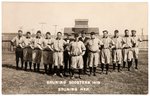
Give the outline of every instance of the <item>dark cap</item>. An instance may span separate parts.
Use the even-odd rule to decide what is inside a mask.
[[[131,30],[131,32],[136,32],[136,30]]]
[[[86,34],[85,30],[83,30],[82,29],[81,34]]]
[[[74,34],[75,37],[79,37],[79,34],[77,33]]]
[[[47,32],[45,33],[51,35],[50,32]]]
[[[125,32],[130,31],[127,29],[125,29]]]
[[[62,32],[58,31],[60,32],[57,32],[57,34],[61,34],[62,36]]]
[[[108,31],[106,30],[104,30],[103,33],[106,32],[108,35]]]
[[[36,32],[41,34],[41,31],[39,30]]]
[[[32,33],[28,31],[26,34],[30,34]]]
[[[22,30],[18,30],[18,32],[24,32]]]
[[[116,33],[119,33],[119,31],[117,30],[113,31]]]
[[[94,32],[89,33],[92,35],[93,35],[97,34]]]

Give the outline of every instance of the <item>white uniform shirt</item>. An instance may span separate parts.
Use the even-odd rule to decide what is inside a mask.
[[[100,44],[101,45],[103,45],[102,41],[97,38],[93,38],[95,39],[89,39],[86,43],[87,46],[90,51],[95,51],[93,52],[98,51],[99,51]]]
[[[44,41],[44,49],[46,49],[50,50],[49,46],[50,47],[52,47],[52,40],[54,39],[50,38],[45,38]]]
[[[33,40],[34,48],[38,48],[42,49],[44,41],[42,37],[35,37]]]
[[[104,38],[104,36],[101,40],[104,46],[104,48],[110,48],[114,43],[111,38],[108,37]]]
[[[22,46],[24,37],[22,35],[21,37],[17,36],[15,37],[10,41],[14,43],[14,47],[15,46],[17,47]]]
[[[132,39],[129,35],[129,37],[125,37],[124,35],[123,40],[123,44],[124,42],[123,47],[128,47],[132,48]]]
[[[135,47],[138,47],[140,42],[142,42],[142,39],[140,37],[136,36],[131,36],[132,40],[132,42],[136,44]]]
[[[114,43],[115,48],[122,48],[123,46],[123,38],[119,36],[117,37],[113,37],[112,39]]]
[[[83,50],[85,51],[86,49],[84,43],[81,41],[72,41],[70,44],[69,48],[70,50],[70,54],[73,55],[78,56],[82,54]]]
[[[23,40],[23,43],[24,47],[28,47],[32,45],[33,43],[33,38],[31,37],[27,37],[29,38],[25,37]]]
[[[58,38],[54,39],[53,38],[52,43],[54,51],[64,51],[64,46],[67,44],[65,40],[61,39],[56,39]]]

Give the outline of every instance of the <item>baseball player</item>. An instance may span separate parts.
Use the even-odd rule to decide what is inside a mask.
[[[32,69],[32,53],[33,45],[32,47],[33,43],[33,40],[31,36],[31,34],[32,33],[28,32],[27,31],[26,36],[23,40],[24,47],[23,52],[24,59],[25,65],[25,71],[27,70],[28,62],[30,67],[30,72]]]
[[[119,32],[120,31],[116,30],[114,31],[114,35],[112,39],[114,43],[112,50],[112,56],[113,66],[113,70],[117,69],[116,68],[116,63],[118,66],[118,72],[120,72],[120,66],[122,62],[122,51],[123,43],[123,39],[119,36]]]
[[[77,34],[74,35],[75,39],[75,40],[70,43],[69,49],[69,53],[67,54],[70,54],[71,58],[71,74],[72,72],[71,77],[73,80],[74,76],[74,70],[77,69],[79,70],[79,77],[81,80],[81,75],[80,77],[83,67],[83,57],[82,57],[85,53],[86,48],[85,47],[85,46],[82,41],[79,40],[79,35]]]
[[[42,56],[43,42],[44,42],[42,37],[41,36],[41,31],[39,31],[41,30],[37,31],[36,36],[33,40],[33,44],[34,48],[32,56],[33,57],[34,71],[35,71],[39,72],[40,68],[41,56]],[[36,67],[37,67],[37,68],[36,69]]]
[[[16,47],[15,51],[16,59],[16,69],[20,68],[19,67],[18,63],[19,65],[19,57],[21,60],[21,70],[23,67],[23,45],[22,47],[23,41],[23,37],[22,32],[23,34],[22,30],[18,30],[18,35],[11,40],[11,45],[12,45]]]
[[[53,76],[58,75],[56,74],[57,72],[57,67],[61,67],[59,69],[59,73],[61,74],[58,74],[62,77],[63,77],[63,73],[62,75],[63,71],[63,65],[64,67],[63,60],[63,55],[64,47],[66,44],[66,40],[65,42],[62,38],[62,33],[60,32],[57,33],[57,38],[53,40],[52,41],[53,49],[54,51],[53,56],[54,68],[54,72]]]
[[[51,36],[50,32],[47,32],[46,34],[46,38],[44,39],[43,50],[43,61],[45,72],[47,75],[49,70],[50,74],[51,72],[52,74],[52,70],[53,58],[53,50],[51,45],[52,41],[52,38],[49,36]],[[49,69],[48,68],[49,66]]]
[[[129,30],[127,29],[123,32],[125,32],[125,36],[123,38],[123,67],[124,69],[127,62],[128,64],[128,71],[130,71],[130,68],[132,64],[133,55],[132,50],[132,39],[129,35]]]
[[[103,41],[101,41],[97,38],[95,36],[95,32],[91,32],[90,35],[91,37],[88,41],[87,39],[86,45],[88,49],[89,53],[88,51],[88,57],[87,61],[88,59],[88,63],[90,71],[89,77],[90,75],[91,77],[92,69],[93,67],[93,75],[96,76],[96,69],[98,65],[99,61],[99,54],[100,50],[99,49],[102,44],[103,46],[102,42]]]
[[[88,50],[86,50],[84,55],[83,56],[84,66],[83,70],[84,68],[83,72],[84,70],[84,74],[86,74],[87,68],[87,60],[88,54]],[[85,30],[82,30],[81,33],[81,38],[80,36],[79,40],[82,41],[85,45],[86,41],[90,38],[86,37],[86,33]]]
[[[101,50],[102,48],[101,52],[100,56],[101,54],[101,64],[102,72],[103,74],[104,66],[105,64],[106,66],[106,74],[108,74],[109,67],[111,56],[111,47],[112,47],[114,43],[111,38],[108,37],[108,32],[109,31],[105,30],[103,32],[103,38],[101,40],[103,44]]]
[[[135,61],[135,69],[138,69],[138,58],[139,50],[138,46],[139,48],[139,43],[142,42],[142,39],[136,35],[136,30],[131,30],[132,36],[131,34],[132,41],[133,47],[132,45],[133,57]]]

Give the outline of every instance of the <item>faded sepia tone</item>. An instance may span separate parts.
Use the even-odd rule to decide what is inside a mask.
[[[47,3],[39,3],[31,2],[33,3],[13,2],[3,2],[2,5],[2,94],[44,94],[57,93],[55,94],[63,93],[61,94],[70,93],[80,94],[84,93],[88,94],[92,93],[97,94],[147,94],[148,92],[148,31],[148,4],[146,3],[111,3]],[[73,28],[82,27],[84,26],[77,26],[76,21],[84,21],[88,24],[84,28],[88,28],[89,32],[87,35],[88,37],[90,32],[94,30],[97,34],[97,37],[102,38],[102,30],[108,30],[110,38],[114,34],[114,30],[118,29],[122,37],[125,29],[129,29],[131,34],[131,30],[136,30],[138,36],[140,36],[143,40],[139,47],[140,48],[139,59],[139,70],[137,71],[133,67],[131,73],[126,70],[119,73],[115,72],[111,72],[108,75],[100,74],[100,67],[98,67],[97,72],[97,77],[90,77],[84,74],[82,79],[76,79],[72,81],[99,81],[102,83],[99,85],[85,85],[87,84],[79,85],[74,84],[72,85],[68,84],[64,85],[51,84],[49,85],[45,82],[50,81],[68,81],[72,80],[68,77],[61,78],[59,77],[54,77],[44,74],[44,68],[42,63],[41,66],[41,73],[32,72],[21,70],[15,70],[15,52],[13,47],[10,43],[10,40],[17,35],[18,30],[21,29],[24,35],[29,30],[34,37],[37,30],[41,30],[43,36],[48,30],[54,38],[59,30],[63,33],[71,33]],[[57,89],[62,87],[67,88],[71,88],[75,87],[80,88],[80,87],[89,88],[91,91],[80,91],[76,92],[72,91],[60,92]]]

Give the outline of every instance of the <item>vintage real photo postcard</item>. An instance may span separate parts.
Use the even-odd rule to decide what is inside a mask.
[[[2,4],[2,94],[148,94],[148,2],[98,2],[79,2],[73,3],[51,2],[4,2]]]

